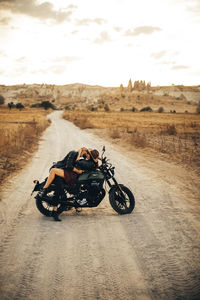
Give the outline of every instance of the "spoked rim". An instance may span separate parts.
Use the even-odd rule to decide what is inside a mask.
[[[127,194],[125,193],[123,192],[125,191],[121,191],[117,192],[116,190],[115,195],[116,199],[114,200],[116,200],[116,204],[120,209],[125,210],[129,208],[130,206],[130,200]]]
[[[43,205],[44,209],[48,210],[50,212],[54,211],[53,210],[53,206],[44,201],[40,201],[42,202],[42,207]]]
[[[54,205],[50,204],[44,200],[41,200],[42,205],[44,208],[45,209],[50,212],[54,211],[53,210]],[[51,192],[47,193],[47,196],[52,196],[53,193],[54,195],[54,191],[49,191]],[[60,206],[60,204],[56,206],[59,208]]]

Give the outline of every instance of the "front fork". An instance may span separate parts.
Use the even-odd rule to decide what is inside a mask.
[[[119,187],[118,188],[121,192],[122,190],[122,189],[120,185],[120,183],[119,185],[117,181],[113,176],[112,179],[114,183],[114,185],[110,183],[109,179],[106,180],[106,181],[108,184],[111,189],[113,186]]]
[[[109,180],[107,180],[108,186],[109,184],[110,189],[109,194],[114,188],[116,191],[116,187],[119,192],[119,195],[121,200],[120,202],[125,205],[126,205],[126,200],[122,189],[121,184],[120,185],[117,181],[113,176],[112,179],[114,183],[114,185],[111,184]]]

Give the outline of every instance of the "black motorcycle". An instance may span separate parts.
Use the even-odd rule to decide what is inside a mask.
[[[124,185],[118,183],[114,176],[115,172],[115,168],[104,155],[105,149],[105,145],[102,150],[101,163],[97,170],[83,173],[77,177],[76,181],[67,184],[63,178],[56,176],[48,189],[47,194],[41,198],[38,194],[35,196],[37,209],[45,216],[52,216],[52,211],[54,206],[58,206],[58,213],[69,210],[73,207],[78,211],[79,211],[83,208],[97,207],[106,195],[106,183],[108,184],[109,190],[109,200],[112,207],[118,214],[127,214],[132,212],[135,206],[135,200],[131,191]],[[46,183],[47,178],[42,182],[40,184],[38,180],[34,180],[35,186],[32,192],[40,191]],[[84,204],[80,204],[83,199],[87,202]]]

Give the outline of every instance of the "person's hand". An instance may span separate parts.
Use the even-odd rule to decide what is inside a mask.
[[[83,172],[83,170],[79,170],[75,168],[72,170],[78,174],[82,174]]]

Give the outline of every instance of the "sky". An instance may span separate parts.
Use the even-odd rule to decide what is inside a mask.
[[[129,79],[150,82],[152,86],[177,84],[190,85],[200,85],[200,0],[83,0],[4,0],[0,0],[0,84],[8,85],[42,83],[59,85],[77,83],[106,86],[118,86],[122,83],[126,87]]]

